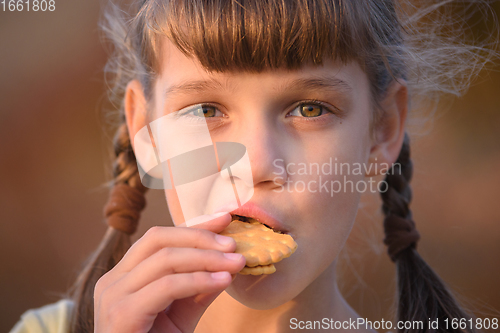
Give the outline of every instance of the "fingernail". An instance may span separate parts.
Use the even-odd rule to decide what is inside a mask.
[[[224,253],[224,255],[227,259],[236,261],[240,260],[240,259],[242,256],[242,254],[238,253]]]
[[[216,280],[221,280],[228,279],[228,278],[230,274],[227,272],[223,272],[225,271],[221,272],[211,273],[211,277]]]
[[[235,241],[230,237],[224,236],[217,234],[215,236],[215,240],[220,244],[224,246],[226,246],[230,244]]]

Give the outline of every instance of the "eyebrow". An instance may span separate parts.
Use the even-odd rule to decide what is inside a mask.
[[[297,90],[332,90],[346,93],[350,93],[353,89],[347,82],[341,79],[336,77],[322,76],[306,78],[299,78],[285,81],[285,83],[279,86],[279,88],[275,89],[276,91]]]
[[[183,83],[177,84],[172,85],[166,89],[164,95],[166,96],[184,93],[184,94],[191,93],[199,93],[211,90],[230,90],[227,80],[223,83],[214,79],[207,80],[200,80],[188,81]]]
[[[292,89],[297,90],[333,90],[348,93],[354,90],[347,82],[336,77],[331,77],[325,76],[323,77],[300,78],[284,81],[286,82],[273,89],[277,92],[287,91]],[[199,93],[211,90],[231,90],[229,83],[227,80],[223,82],[213,79],[207,80],[194,80],[172,85],[165,90],[165,96],[178,94]]]

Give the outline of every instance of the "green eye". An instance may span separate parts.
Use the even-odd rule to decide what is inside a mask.
[[[304,104],[299,106],[300,110],[300,114],[304,117],[316,117],[321,115],[322,113],[322,106],[313,104]]]
[[[194,115],[198,117],[204,117],[206,118],[211,117],[215,117],[216,113],[216,108],[212,106],[207,105],[198,108],[193,111],[193,115]]]

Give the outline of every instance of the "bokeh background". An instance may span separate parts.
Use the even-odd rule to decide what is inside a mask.
[[[109,178],[109,150],[112,134],[106,132],[102,110],[107,108],[103,70],[107,54],[99,38],[97,23],[102,4],[98,1],[56,1],[56,10],[52,12],[0,12],[0,332],[8,332],[24,311],[57,301],[73,282],[83,262],[99,242],[106,229],[102,216],[102,209],[107,199],[107,192],[102,186]],[[442,277],[480,317],[500,317],[500,87],[499,66],[489,67],[495,71],[484,71],[464,97],[446,102],[446,112],[438,111],[429,134],[414,138],[412,147],[415,166],[413,211],[422,237],[419,247],[420,253]],[[342,289],[348,300],[362,316],[375,320],[391,317],[395,283],[395,269],[385,252],[382,242],[382,221],[379,209],[380,201],[375,195],[364,199],[343,263]],[[143,215],[138,236],[153,225],[170,225],[170,218],[161,191],[149,191],[147,195],[148,205]],[[500,15],[500,5],[495,1],[496,16]]]

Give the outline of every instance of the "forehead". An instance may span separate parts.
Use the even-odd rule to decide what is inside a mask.
[[[277,92],[291,86],[313,89],[325,89],[336,90],[341,93],[348,94],[358,92],[366,86],[368,81],[367,77],[357,62],[353,61],[345,65],[339,62],[328,59],[324,60],[322,65],[304,64],[301,68],[292,70],[282,69],[267,70],[258,73],[245,71],[229,72],[212,72],[203,67],[196,57],[185,56],[169,39],[165,38],[162,42],[160,65],[161,69],[157,81],[165,95],[172,96],[184,92],[196,92],[210,90],[233,90],[241,88],[248,84],[258,84]]]

